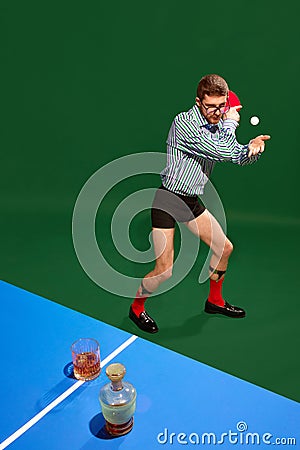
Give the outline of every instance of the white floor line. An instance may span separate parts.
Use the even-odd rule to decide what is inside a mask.
[[[41,411],[0,444],[0,450],[3,450],[7,447],[13,442],[39,421],[48,413],[60,403],[73,393],[76,390],[86,382],[79,380]],[[101,362],[101,368],[103,367],[126,348],[134,342],[138,337],[138,336],[133,335],[128,339],[109,355]]]

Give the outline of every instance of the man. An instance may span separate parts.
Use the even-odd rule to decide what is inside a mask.
[[[235,318],[245,317],[245,312],[242,308],[231,305],[222,298],[222,286],[229,259],[233,246],[214,217],[200,202],[198,196],[203,193],[204,187],[216,163],[229,161],[241,165],[250,164],[258,160],[265,147],[265,141],[271,137],[264,134],[253,139],[246,145],[239,144],[236,139],[235,132],[240,120],[239,111],[241,106],[233,107],[228,106],[228,85],[222,77],[212,74],[203,77],[198,84],[196,103],[189,111],[178,114],[171,125],[167,141],[167,164],[161,174],[162,185],[157,190],[153,201],[151,213],[152,223],[152,232],[156,261],[154,269],[144,277],[129,311],[129,317],[139,328],[147,332],[154,333],[158,331],[158,326],[145,310],[145,301],[158,286],[172,275],[174,252],[174,241],[175,221],[182,222],[197,236],[211,248],[213,253],[210,262],[210,289],[208,298],[205,304],[205,312],[212,314],[218,313]]]

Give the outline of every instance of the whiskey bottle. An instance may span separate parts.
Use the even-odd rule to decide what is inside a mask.
[[[132,384],[122,380],[126,372],[125,366],[119,363],[115,363],[109,365],[106,369],[106,374],[110,380],[110,383],[108,383],[102,387],[99,394],[99,398],[103,416],[104,416],[106,423],[106,429],[111,435],[120,436],[128,433],[133,428],[133,418],[136,406],[136,391]]]

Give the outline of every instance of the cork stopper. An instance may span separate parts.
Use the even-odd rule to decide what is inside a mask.
[[[122,389],[122,385],[121,381],[125,375],[126,371],[125,367],[123,364],[119,363],[114,363],[109,365],[106,369],[106,374],[108,377],[112,382],[115,391],[116,390]]]

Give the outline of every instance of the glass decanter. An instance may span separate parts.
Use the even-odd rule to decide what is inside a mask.
[[[115,363],[109,365],[106,369],[106,374],[110,380],[110,382],[103,386],[100,391],[99,396],[102,412],[106,422],[106,429],[111,435],[118,436],[128,433],[133,428],[133,418],[136,407],[136,391],[133,385],[123,380],[123,378],[126,372],[125,366],[119,363]]]

